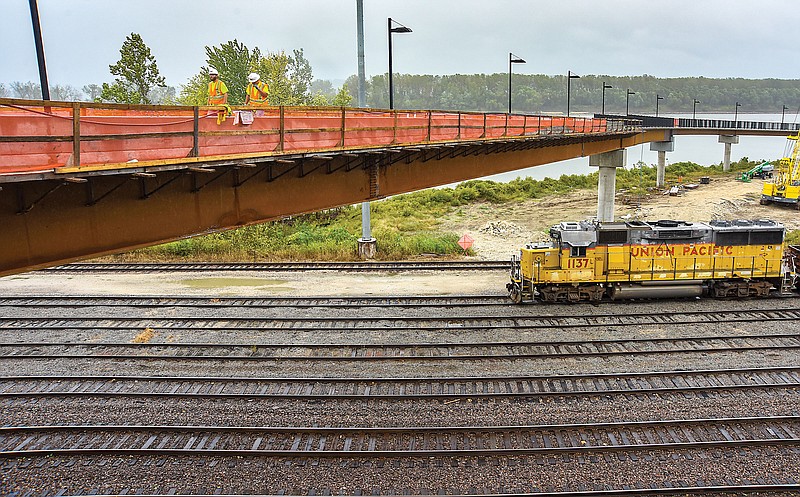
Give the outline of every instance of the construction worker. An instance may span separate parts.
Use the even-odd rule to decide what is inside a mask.
[[[214,68],[210,68],[208,72],[210,81],[208,85],[208,105],[226,105],[228,97],[228,89],[224,82],[219,79],[219,72]]]
[[[247,87],[246,94],[245,105],[262,106],[268,105],[268,85],[260,80],[260,75],[256,73],[251,73],[248,77],[249,83]]]

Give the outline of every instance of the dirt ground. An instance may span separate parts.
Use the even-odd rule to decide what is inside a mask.
[[[474,248],[477,258],[493,260],[506,259],[519,248],[530,241],[546,241],[549,227],[562,221],[580,221],[596,216],[597,196],[594,192],[580,191],[564,195],[560,198],[551,198],[504,205],[478,204],[463,207],[457,214],[444,220],[443,230],[469,235],[475,239]],[[744,219],[770,219],[783,223],[788,230],[800,229],[800,213],[794,209],[775,205],[763,206],[759,204],[763,181],[757,180],[746,183],[727,178],[713,178],[710,184],[702,185],[693,190],[685,190],[682,195],[673,197],[656,192],[643,199],[628,198],[624,193],[618,193],[616,200],[615,219],[637,219],[651,221],[666,219],[697,221]]]

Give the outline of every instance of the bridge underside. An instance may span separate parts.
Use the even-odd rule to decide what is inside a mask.
[[[455,182],[604,152],[665,139],[664,129],[638,133],[617,133],[547,137],[525,137],[485,141],[431,144],[418,146],[248,158],[233,157],[200,163],[195,160],[156,167],[85,171],[37,176],[35,181],[16,178],[14,182],[0,183],[0,221],[5,237],[0,249],[0,276],[61,264],[203,234],[369,200]]]

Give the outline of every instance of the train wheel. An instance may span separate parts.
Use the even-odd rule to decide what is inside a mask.
[[[518,283],[514,283],[509,290],[509,298],[516,304],[520,304],[522,301],[522,292]]]

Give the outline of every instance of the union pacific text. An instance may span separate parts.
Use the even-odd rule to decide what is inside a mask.
[[[631,255],[636,258],[649,257],[666,257],[685,256],[706,256],[733,255],[733,246],[699,245],[636,245],[631,247]]]

